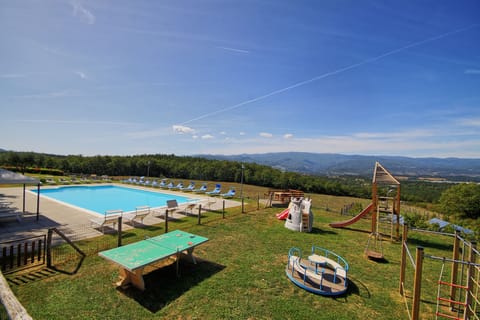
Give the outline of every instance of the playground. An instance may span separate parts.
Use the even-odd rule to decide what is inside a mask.
[[[134,288],[116,289],[119,271],[117,266],[96,255],[87,256],[75,273],[78,261],[59,266],[57,270],[44,270],[23,274],[7,274],[7,281],[20,301],[35,319],[83,319],[95,315],[102,318],[131,319],[197,318],[202,319],[262,318],[275,319],[331,319],[333,314],[338,319],[410,319],[415,295],[415,269],[407,252],[404,277],[400,284],[402,257],[402,228],[398,240],[391,240],[392,228],[374,228],[382,233],[382,261],[371,260],[364,253],[373,230],[369,214],[342,228],[334,228],[329,225],[346,219],[339,213],[346,204],[359,200],[365,209],[372,200],[309,194],[314,219],[311,232],[298,232],[285,228],[284,222],[275,216],[284,209],[276,207],[250,210],[243,214],[238,208],[228,209],[223,220],[221,213],[207,212],[200,226],[194,216],[169,222],[169,231],[181,230],[210,239],[195,250],[197,264],[180,263],[178,278],[175,264],[144,270],[145,291],[141,291]],[[449,285],[442,285],[438,294],[439,280],[451,284],[451,262],[436,259],[432,257],[453,258],[454,242],[452,237],[409,230],[407,244],[414,262],[416,247],[424,247],[420,296],[418,307],[419,319],[435,319],[435,313],[447,313],[449,302],[437,298],[448,298]],[[305,261],[310,256],[312,245],[317,245],[342,257],[349,265],[346,291],[334,298],[313,294],[292,283],[286,275],[290,247],[301,248]],[[129,230],[124,235],[125,242],[135,242],[164,233],[164,224]],[[472,278],[478,283],[478,267],[458,263],[458,278],[467,279],[467,267],[472,266],[477,275]],[[464,281],[457,281],[459,286],[453,301],[463,302],[459,295],[465,295]],[[468,245],[460,243],[458,260],[468,259]],[[89,240],[78,242],[80,249],[89,246]],[[115,235],[104,236],[116,241]],[[449,315],[457,317],[457,310]],[[395,239],[396,229],[394,223],[393,234]]]

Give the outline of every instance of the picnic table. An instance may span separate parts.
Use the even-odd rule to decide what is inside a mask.
[[[123,286],[130,283],[142,291],[146,288],[143,278],[143,272],[146,267],[154,264],[162,260],[175,256],[177,265],[177,276],[178,274],[178,264],[181,257],[187,257],[194,263],[196,263],[193,253],[195,247],[209,240],[204,237],[179,230],[175,230],[161,235],[149,238],[130,244],[116,248],[100,252],[100,256],[120,266],[120,278],[116,285]]]

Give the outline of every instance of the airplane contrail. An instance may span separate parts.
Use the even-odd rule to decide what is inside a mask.
[[[369,58],[360,62],[329,72],[323,74],[294,84],[248,100],[239,103],[231,106],[225,107],[215,111],[207,113],[182,123],[182,125],[185,125],[195,121],[203,119],[210,116],[232,110],[248,104],[262,100],[267,98],[293,89],[334,75],[339,74],[352,69],[377,61],[384,58],[398,53],[402,51],[444,38],[451,35],[466,31],[480,25],[478,24],[474,24],[469,26],[444,33],[439,35],[415,42],[387,52],[374,57]]]

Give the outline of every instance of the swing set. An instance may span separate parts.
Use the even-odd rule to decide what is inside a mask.
[[[400,182],[392,175],[378,162],[376,162],[372,181],[372,205],[373,211],[371,219],[371,232],[369,236],[365,250],[365,254],[369,259],[376,260],[384,260],[382,240],[382,234],[379,229],[381,214],[385,214],[391,226],[390,235],[391,239],[393,240],[395,232],[395,238],[399,239],[399,233],[400,201]],[[389,195],[394,191],[394,196]]]
[[[476,247],[476,243],[467,241],[460,236],[458,232],[453,235],[454,239],[453,252],[452,258],[440,257],[424,254],[424,247],[416,247],[416,254],[414,260],[407,245],[407,233],[408,227],[404,224],[402,246],[399,291],[404,298],[410,320],[419,320],[423,261],[426,258],[442,262],[442,265],[437,285],[435,319],[444,319],[467,320],[471,319],[480,320],[480,254]],[[405,279],[405,270],[409,259],[414,270],[413,290],[411,312],[406,298]],[[450,273],[450,279],[446,280],[447,276],[448,270]],[[438,233],[451,236],[453,234]]]

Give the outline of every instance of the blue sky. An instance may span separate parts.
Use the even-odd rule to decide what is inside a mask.
[[[294,151],[353,154],[480,158],[480,3],[476,0],[395,1],[319,0],[312,1],[198,0],[185,1],[51,0],[0,0],[0,148],[60,154],[107,155],[127,155],[151,153],[184,155],[197,154],[231,154]]]

